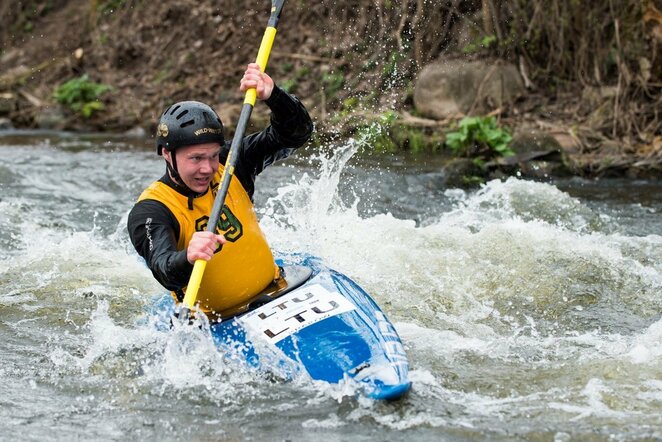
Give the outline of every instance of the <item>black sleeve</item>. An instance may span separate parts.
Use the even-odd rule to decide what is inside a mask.
[[[272,112],[269,126],[261,132],[249,135],[244,138],[242,151],[237,162],[236,175],[252,199],[255,177],[267,167],[276,161],[288,157],[292,152],[306,143],[311,137],[313,130],[313,123],[307,111],[301,102],[294,96],[289,94],[275,85],[272,94],[265,102]]]
[[[187,261],[186,250],[177,251],[177,238],[179,234],[179,224],[173,215],[166,206],[156,200],[144,200],[135,204],[128,217],[127,227],[131,241],[138,254],[143,257],[156,280],[169,290],[175,291],[187,285],[194,266]]]

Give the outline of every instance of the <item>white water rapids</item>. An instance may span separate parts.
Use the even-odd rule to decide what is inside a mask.
[[[396,326],[408,353],[414,390],[403,400],[385,404],[355,397],[346,388],[307,381],[286,382],[264,376],[221,358],[203,331],[183,329],[157,331],[146,310],[164,292],[135,254],[125,231],[126,214],[142,189],[165,171],[153,149],[111,138],[34,135],[0,137],[0,314],[0,440],[319,440],[555,440],[657,440],[662,436],[662,183],[570,180],[544,183],[514,178],[490,182],[475,190],[444,188],[440,173],[424,161],[356,154],[368,148],[355,141],[315,153],[311,147],[281,165],[273,166],[259,178],[255,205],[272,248],[282,252],[304,251],[322,257],[329,265],[351,277],[370,293]]]

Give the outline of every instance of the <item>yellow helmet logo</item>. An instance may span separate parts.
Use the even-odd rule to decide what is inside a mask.
[[[158,125],[157,130],[157,136],[162,137],[167,137],[169,132],[169,130],[167,125],[163,123],[162,123]]]

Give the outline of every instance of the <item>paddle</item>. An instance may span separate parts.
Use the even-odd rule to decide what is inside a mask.
[[[246,91],[243,106],[225,165],[219,189],[214,202],[207,226],[207,231],[214,232],[224,203],[236,163],[237,154],[242,145],[244,134],[257,98],[257,92],[254,87]],[[264,33],[258,53],[256,61],[263,73],[265,70],[277,30],[277,26],[285,0],[272,0],[271,15]],[[187,287],[179,315],[181,319],[186,320],[190,316],[190,312],[194,307],[207,261],[198,258],[195,262]]]

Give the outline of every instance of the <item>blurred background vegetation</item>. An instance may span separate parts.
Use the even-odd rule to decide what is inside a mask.
[[[586,150],[598,150],[609,142],[616,142],[622,155],[635,154],[654,162],[662,161],[662,106],[662,6],[659,0],[444,0],[345,0],[323,1],[293,0],[287,1],[268,71],[281,86],[302,98],[315,117],[320,132],[345,135],[367,130],[374,121],[386,128],[386,148],[436,149],[457,122],[435,122],[418,115],[412,99],[418,73],[430,62],[447,59],[504,60],[516,65],[528,91],[519,107],[500,109],[495,115],[499,124],[515,128],[525,118],[572,129]],[[117,131],[141,125],[149,131],[161,109],[174,100],[194,98],[211,103],[233,122],[241,100],[236,85],[246,63],[253,60],[268,16],[269,2],[260,0],[206,1],[81,0],[9,1],[0,4],[0,91],[18,96],[11,118],[16,126],[36,126],[34,109],[54,101],[54,91],[64,83],[84,77],[97,87],[103,107],[88,106],[88,119],[72,118],[67,126]]]

